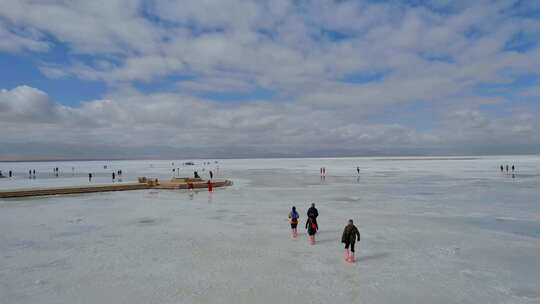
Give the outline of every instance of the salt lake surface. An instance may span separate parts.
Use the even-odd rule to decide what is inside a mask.
[[[88,184],[87,172],[95,173],[93,183],[108,183],[113,170],[123,169],[123,181],[132,181],[141,175],[170,179],[173,166],[188,176],[196,167],[204,178],[209,170],[234,181],[234,185],[211,193],[163,190],[148,190],[18,199],[0,199],[0,303],[540,303],[540,156],[499,156],[493,157],[437,158],[362,158],[221,160],[203,168],[201,159],[195,167],[181,165],[182,161],[124,161],[0,163],[1,172],[15,171],[15,178],[0,180],[0,189]],[[319,210],[320,232],[315,246],[309,245],[303,228],[297,240],[290,237],[287,215],[292,204],[299,209],[303,226],[307,208],[313,201]],[[357,264],[344,263],[340,235],[348,218],[354,219],[363,237],[357,248]],[[516,164],[516,177],[500,173],[498,166]],[[325,166],[328,176],[322,181],[318,169]],[[36,179],[28,179],[28,169],[37,169]],[[53,176],[54,167],[60,167],[60,177]],[[361,168],[360,176],[356,175],[356,166]]]

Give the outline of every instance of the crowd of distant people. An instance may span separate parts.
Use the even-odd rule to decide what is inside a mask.
[[[512,177],[513,178],[515,178],[515,166],[516,165],[512,164],[511,169],[511,173],[510,172],[510,167],[507,163],[504,167],[504,165],[500,165],[500,169],[501,173],[504,173],[506,168],[506,174],[509,175],[511,174]]]

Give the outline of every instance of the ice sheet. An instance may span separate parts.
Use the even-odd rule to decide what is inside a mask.
[[[209,192],[163,191],[151,190],[21,199],[0,200],[0,303],[393,303],[540,303],[540,156],[502,156],[497,157],[438,158],[367,158],[223,160],[203,167],[204,160],[196,160],[197,166],[182,166],[184,160],[87,162],[0,163],[0,170],[17,172],[14,179],[0,179],[0,189],[82,184],[88,183],[87,172],[95,173],[94,183],[109,182],[112,170],[123,169],[123,181],[131,181],[142,175],[171,178],[173,165],[186,175],[197,169],[204,178],[211,168],[218,176],[231,178],[235,183],[232,187]],[[314,201],[320,211],[320,230],[317,245],[309,246],[303,228],[298,239],[291,239],[286,217],[291,205],[297,206],[304,221],[307,207]],[[362,234],[356,265],[346,264],[342,258],[341,232],[348,218],[354,219]],[[498,166],[508,163],[517,167],[516,178],[498,172]],[[323,181],[319,175],[319,168],[325,166],[328,174]],[[28,170],[36,168],[37,179],[28,179]],[[54,177],[53,167],[61,167],[60,177]],[[362,170],[359,177],[356,173],[356,165]]]

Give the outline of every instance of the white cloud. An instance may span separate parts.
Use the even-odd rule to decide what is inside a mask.
[[[57,116],[60,107],[50,102],[50,101],[46,93],[34,88],[26,86],[15,87],[13,90],[6,90],[4,89],[0,91],[0,116],[3,121],[17,122],[26,121],[30,123],[35,122],[53,122]]]
[[[40,71],[49,78],[75,77],[84,80],[101,81],[109,85],[110,93],[101,100],[89,101],[77,107],[66,107],[51,101],[46,93],[25,86],[2,91],[0,102],[2,122],[6,140],[17,141],[22,132],[30,132],[26,124],[46,123],[46,127],[31,131],[36,140],[82,145],[86,142],[124,146],[165,144],[175,150],[187,146],[200,149],[217,148],[224,150],[252,149],[278,153],[310,153],[317,151],[396,147],[427,150],[451,144],[494,145],[503,137],[510,142],[520,143],[513,136],[530,136],[532,145],[540,149],[533,120],[515,112],[505,122],[513,127],[501,128],[495,114],[480,110],[479,105],[499,106],[510,112],[515,111],[511,101],[501,97],[483,97],[476,88],[485,84],[509,84],[520,76],[538,73],[540,66],[540,46],[533,44],[524,51],[510,51],[504,48],[519,33],[536,33],[540,27],[540,20],[521,18],[512,13],[514,1],[426,1],[426,5],[410,6],[399,2],[345,1],[318,0],[309,2],[274,1],[122,1],[70,1],[66,2],[0,1],[0,39],[0,51],[46,51],[58,41],[69,49],[66,62],[41,62]],[[252,102],[225,104],[199,98],[202,93],[227,93],[250,94],[256,89],[265,89],[273,93],[271,98],[254,96]],[[427,105],[414,119],[427,120],[438,128],[425,129],[397,114],[393,119],[377,121],[376,117],[419,103]],[[167,93],[142,95],[136,88],[139,82],[153,83],[169,77],[176,83]],[[537,96],[537,89],[523,89],[523,96]],[[362,75],[383,75],[374,79],[362,79]]]
[[[71,145],[75,147],[113,147],[132,150],[132,155],[145,156],[144,147],[155,147],[154,152],[159,153],[174,151],[185,153],[197,151],[209,156],[233,154],[238,155],[245,151],[259,155],[310,155],[320,153],[343,153],[348,154],[392,151],[429,153],[438,148],[445,147],[447,153],[462,153],[470,147],[503,143],[523,145],[526,137],[526,144],[540,146],[540,137],[536,131],[540,125],[533,114],[519,111],[508,117],[497,120],[477,110],[458,109],[444,115],[444,128],[418,130],[409,126],[395,123],[385,124],[361,121],[362,115],[344,115],[342,110],[336,109],[314,110],[310,106],[298,105],[282,105],[265,102],[243,104],[232,107],[220,103],[174,94],[156,94],[150,95],[134,94],[87,102],[78,107],[67,107],[51,101],[45,93],[30,87],[23,86],[0,92],[1,126],[3,143],[7,146],[27,143],[43,145]],[[63,157],[77,157],[78,148],[63,151]]]
[[[43,41],[41,41],[37,34],[30,31],[26,31],[22,29],[15,33],[7,29],[7,25],[0,21],[0,51],[15,52],[24,50],[37,51],[45,51],[49,48],[49,44]]]

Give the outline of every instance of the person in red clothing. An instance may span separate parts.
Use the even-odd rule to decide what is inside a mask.
[[[311,245],[314,245],[315,243],[315,234],[317,233],[317,229],[318,229],[317,225],[314,221],[313,218],[308,218],[306,222],[305,228],[307,229],[308,234],[308,238]]]

